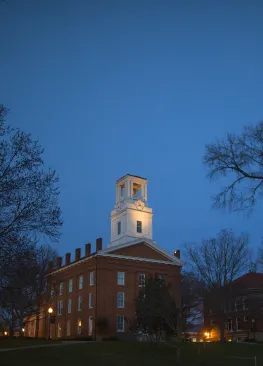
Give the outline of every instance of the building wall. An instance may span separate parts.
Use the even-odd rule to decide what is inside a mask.
[[[138,279],[139,273],[143,273],[148,276],[159,274],[164,276],[166,282],[171,284],[171,292],[173,293],[177,306],[180,306],[181,301],[180,296],[180,267],[173,265],[130,260],[111,257],[97,256],[99,257],[92,257],[86,261],[75,265],[63,268],[59,271],[49,276],[49,288],[53,282],[56,286],[56,293],[54,298],[50,301],[50,305],[54,308],[56,317],[56,323],[51,325],[51,330],[52,338],[58,338],[57,328],[59,322],[61,327],[61,337],[67,337],[67,321],[70,320],[71,324],[71,331],[70,337],[77,337],[77,322],[80,317],[82,324],[82,336],[89,336],[89,321],[91,316],[93,320],[93,328],[92,337],[99,336],[99,330],[95,328],[95,319],[108,317],[109,325],[108,330],[101,335],[109,334],[110,335],[117,333],[116,326],[117,316],[122,315],[126,317],[127,321],[125,324],[125,334],[129,333],[129,322],[134,316],[134,302],[139,292]],[[125,308],[121,309],[117,309],[117,292],[125,292]],[[125,272],[125,286],[117,285],[117,274],[119,270]],[[56,310],[57,304],[62,299],[64,303],[64,310],[62,315],[58,315]],[[91,310],[88,305],[89,301],[89,293],[94,293],[94,306]],[[80,274],[84,276],[83,287],[82,291],[78,289],[78,279]],[[89,273],[94,271],[94,286],[89,286]],[[68,293],[68,280],[73,278],[73,293]],[[64,292],[62,296],[58,294],[60,280],[64,282]],[[82,295],[82,311],[77,310],[78,295]],[[72,300],[72,312],[68,315],[67,306],[67,302],[70,297]],[[140,256],[143,255],[144,249],[142,247],[135,253]],[[46,330],[46,335],[48,325],[47,323]]]

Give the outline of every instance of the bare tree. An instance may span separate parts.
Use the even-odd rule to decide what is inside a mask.
[[[8,111],[0,104],[0,240],[5,237],[11,237],[26,236],[34,239],[40,235],[45,235],[54,240],[58,240],[60,233],[60,228],[62,224],[61,213],[58,203],[59,192],[58,187],[58,178],[55,171],[50,169],[46,171],[44,169],[44,163],[42,158],[43,150],[38,141],[34,141],[31,136],[17,129],[13,129],[9,127],[5,127],[4,120]]]
[[[222,191],[213,198],[213,205],[220,208],[229,207],[231,211],[240,210],[245,210],[250,213],[257,200],[262,197],[263,179],[263,122],[253,126],[246,126],[240,135],[228,134],[224,140],[219,141],[206,145],[203,161],[209,170],[208,176],[212,179],[230,176],[231,180]]]
[[[193,273],[183,272],[181,282],[182,314],[182,331],[186,332],[189,326],[193,325],[198,322],[200,322],[203,318],[203,297],[204,285],[202,281],[197,278]]]
[[[196,278],[204,283],[207,296],[205,297],[212,303],[213,311],[216,314],[219,321],[220,339],[224,341],[224,315],[228,308],[231,302],[231,283],[240,275],[247,272],[250,266],[251,260],[251,252],[248,246],[248,237],[244,233],[236,237],[231,230],[222,230],[217,237],[202,241],[199,245],[191,246],[186,246],[187,258],[187,264],[191,269]]]

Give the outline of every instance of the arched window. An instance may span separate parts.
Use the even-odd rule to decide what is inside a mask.
[[[57,336],[58,338],[61,337],[62,329],[61,330],[61,325],[60,321],[57,325]]]
[[[80,318],[78,318],[77,323],[77,334],[80,335],[81,335],[81,332],[82,322]]]

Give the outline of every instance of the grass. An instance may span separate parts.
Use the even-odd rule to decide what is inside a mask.
[[[8,338],[4,339],[0,339],[0,349],[7,348],[12,348],[30,346],[42,344],[45,344],[54,343],[54,342],[54,341],[43,340],[33,339],[20,338],[14,339],[16,338],[11,339]],[[57,343],[59,342],[55,342],[56,344]],[[1,362],[0,364],[1,366]]]
[[[0,352],[0,365],[3,366],[60,366],[85,366],[89,365],[96,366],[155,366],[159,365],[172,366],[176,365],[176,349],[161,345],[156,349],[150,347],[147,343],[113,342],[106,342],[98,343],[90,342],[83,344],[62,345],[64,346],[5,352]],[[253,358],[257,355],[257,366],[263,365],[263,350],[261,345],[237,344],[206,344],[206,348],[201,344],[185,344],[181,350],[181,366],[209,366],[213,365],[232,366],[254,366],[254,359],[239,359],[229,358],[235,356],[240,357]]]

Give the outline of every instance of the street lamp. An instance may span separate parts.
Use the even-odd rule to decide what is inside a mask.
[[[53,312],[53,308],[51,307],[49,307],[48,310],[49,316],[48,331],[48,339],[51,340],[50,332],[51,328],[51,316]]]

